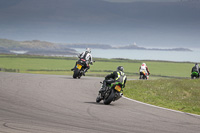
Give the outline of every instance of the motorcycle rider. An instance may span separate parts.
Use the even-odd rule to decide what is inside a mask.
[[[86,73],[88,69],[90,69],[89,63],[90,64],[92,65],[93,63],[91,52],[91,49],[90,48],[86,48],[86,51],[84,51],[80,54],[78,56],[79,60],[83,59],[84,61],[85,59],[86,66],[84,66],[85,70],[84,70],[83,74],[85,77],[85,71]],[[75,67],[71,69],[73,71],[75,68],[77,64],[77,63],[76,61]]]
[[[198,73],[198,77],[196,78],[199,78],[199,74],[200,70],[198,63],[195,63],[195,66],[193,67],[191,72],[197,72]]]
[[[106,86],[111,84],[112,83],[117,82],[121,82],[123,86],[121,87],[124,88],[125,88],[125,86],[127,78],[124,72],[124,70],[123,66],[119,66],[118,65],[117,70],[106,76],[104,81],[103,82],[102,88],[99,90],[99,94],[100,92],[101,94],[106,90]]]
[[[148,68],[146,64],[147,63],[142,63],[142,64],[139,69],[140,73],[140,80],[141,78],[142,73],[143,75],[143,70],[147,76],[147,74],[150,75],[149,69]]]

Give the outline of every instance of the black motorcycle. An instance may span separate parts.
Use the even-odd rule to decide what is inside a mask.
[[[96,99],[97,104],[98,103],[102,100],[104,101],[102,102],[106,105],[110,104],[113,100],[113,102],[121,98],[123,94],[124,93],[120,93],[124,90],[122,90],[122,86],[123,86],[121,82],[114,82],[116,83],[112,83],[111,85],[106,86],[106,88],[104,92],[99,93]],[[102,82],[99,83],[103,84]]]
[[[73,71],[74,71],[73,76],[73,78],[76,78],[74,79],[79,78],[80,79],[84,72],[85,68],[86,64],[87,65],[85,60],[84,59],[80,59],[79,61],[78,59],[76,66]]]
[[[73,78],[76,78],[74,79],[79,78],[80,79],[82,75],[86,76],[84,74],[86,73],[84,72],[86,68],[87,64],[86,65],[86,60],[82,59],[81,59],[77,61],[76,66],[73,71],[74,71],[73,76]],[[90,64],[92,65],[94,63],[91,62]],[[93,62],[95,62],[94,60]]]

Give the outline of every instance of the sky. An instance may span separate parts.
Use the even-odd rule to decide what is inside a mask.
[[[200,48],[200,0],[34,0],[0,0],[0,38],[3,38],[21,41],[28,40],[39,40],[60,43],[75,43],[94,44],[125,45],[136,44],[139,46],[164,48],[169,47]]]
[[[176,2],[181,0],[105,0],[103,1],[114,2],[118,2],[122,3],[127,2],[142,2],[140,1],[145,2]]]

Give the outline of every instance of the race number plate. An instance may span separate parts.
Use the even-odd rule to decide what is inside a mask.
[[[121,87],[117,85],[115,87],[115,91],[116,89],[119,93],[121,91]]]
[[[80,69],[82,68],[82,65],[78,64],[77,63],[77,68]]]

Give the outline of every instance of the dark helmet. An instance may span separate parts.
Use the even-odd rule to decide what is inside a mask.
[[[117,69],[117,71],[122,71],[123,73],[124,69],[123,66],[118,66]]]

